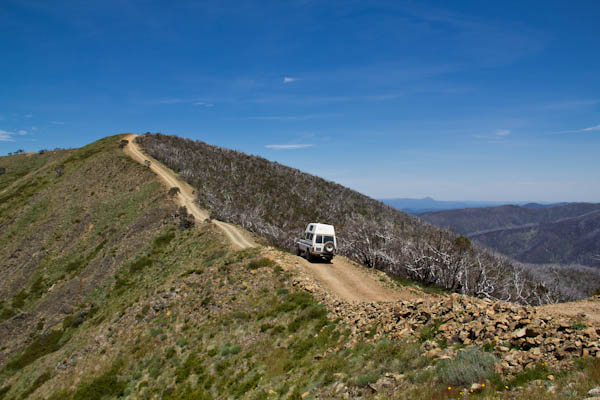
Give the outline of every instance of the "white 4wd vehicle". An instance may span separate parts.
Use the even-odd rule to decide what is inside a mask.
[[[306,257],[309,261],[314,257],[321,257],[329,261],[332,259],[337,252],[337,242],[334,227],[330,225],[318,223],[309,223],[303,236],[296,243],[296,251],[297,255]]]

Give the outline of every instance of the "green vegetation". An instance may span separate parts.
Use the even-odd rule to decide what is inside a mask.
[[[54,352],[61,348],[63,343],[61,341],[65,332],[62,330],[56,330],[42,336],[35,338],[33,342],[28,346],[24,350],[21,354],[7,363],[4,369],[11,372],[17,371],[32,363],[41,357]]]
[[[36,378],[32,384],[26,391],[22,393],[20,397],[21,399],[25,399],[28,397],[47,381],[51,378],[52,375],[50,371],[46,371]]]
[[[112,365],[110,369],[98,377],[92,380],[91,382],[78,386],[72,398],[74,400],[84,400],[101,399],[107,397],[119,397],[124,394],[126,383],[119,379],[119,373],[122,366],[122,361],[117,361]]]
[[[451,360],[441,360],[436,367],[436,373],[442,383],[453,386],[463,385],[468,385],[479,382],[492,377],[494,374],[494,366],[496,362],[496,358],[491,354],[480,350],[476,348],[469,348],[458,353],[455,359]]]
[[[9,340],[2,344],[4,353],[12,355],[0,369],[0,399],[41,398],[56,400],[125,398],[200,399],[238,398],[243,399],[297,399],[354,397],[371,398],[439,399],[459,397],[454,385],[490,380],[480,398],[504,397],[505,386],[522,385],[522,390],[510,392],[511,399],[579,399],[593,385],[600,384],[600,360],[578,359],[573,373],[547,369],[542,365],[510,379],[493,374],[494,355],[477,349],[463,349],[454,360],[434,361],[423,356],[422,341],[438,339],[439,321],[433,321],[409,341],[385,337],[375,324],[355,331],[343,321],[330,319],[326,308],[310,294],[293,287],[294,277],[256,249],[237,252],[228,247],[219,230],[210,224],[199,223],[194,229],[181,229],[171,197],[150,171],[126,158],[119,149],[121,137],[111,137],[81,149],[54,154],[39,171],[12,181],[6,200],[12,204],[23,197],[14,190],[31,184],[32,196],[11,210],[0,204],[0,277],[12,291],[0,300],[0,311]],[[555,395],[530,384],[552,372],[560,389]],[[11,265],[21,266],[18,277]]]

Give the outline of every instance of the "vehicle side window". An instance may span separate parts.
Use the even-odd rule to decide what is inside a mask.
[[[334,242],[334,240],[333,236],[325,236],[325,242]]]
[[[312,225],[310,225],[309,228],[310,231],[312,231],[314,226]]]
[[[323,236],[321,235],[317,235],[316,239],[316,243],[323,243]]]
[[[309,240],[313,241],[312,240],[313,238],[313,234],[311,232],[309,235]]]

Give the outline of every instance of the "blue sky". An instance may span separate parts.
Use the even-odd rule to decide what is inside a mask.
[[[541,201],[600,201],[600,1],[409,2],[393,1],[206,1],[202,2],[2,0],[0,8],[0,155],[22,148],[28,151],[59,147],[77,147],[113,133],[158,131],[192,138],[262,156],[335,181],[377,198],[430,196],[444,200]]]

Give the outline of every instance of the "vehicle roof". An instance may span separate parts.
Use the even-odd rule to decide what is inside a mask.
[[[309,232],[322,234],[335,235],[335,230],[333,225],[318,223],[311,223],[307,225],[306,231]],[[313,230],[309,230],[311,225],[313,226]]]

